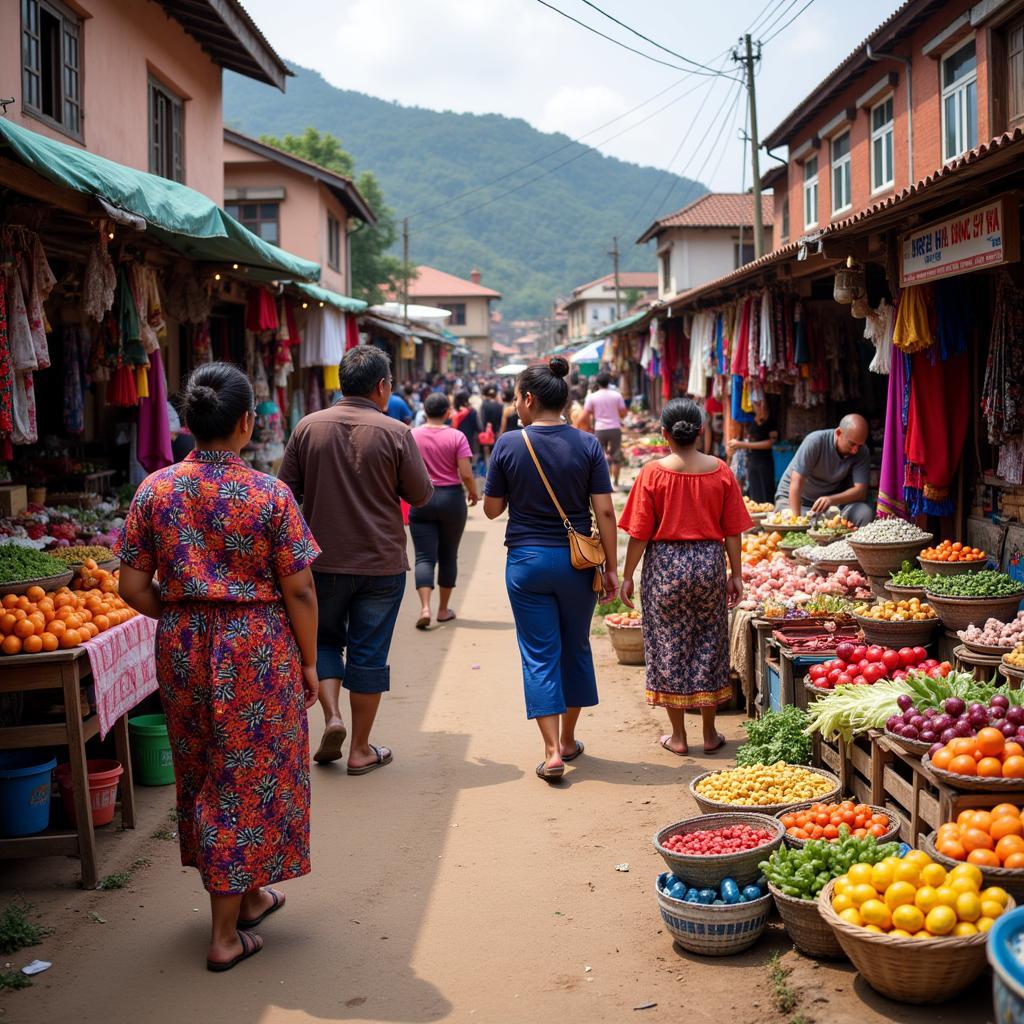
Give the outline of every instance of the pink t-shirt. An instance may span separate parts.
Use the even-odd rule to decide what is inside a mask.
[[[462,482],[458,472],[458,460],[463,457],[471,458],[472,454],[467,438],[461,431],[447,426],[443,427],[422,426],[412,430],[413,438],[419,449],[434,487],[458,485]]]
[[[601,430],[617,429],[621,427],[620,411],[625,411],[626,407],[623,397],[620,393],[609,388],[600,388],[595,392],[590,393],[586,398],[584,407],[594,417],[594,430]]]

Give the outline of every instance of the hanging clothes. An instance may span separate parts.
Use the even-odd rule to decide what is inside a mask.
[[[895,347],[908,354],[919,352],[931,346],[934,342],[931,318],[930,289],[926,286],[910,286],[902,292],[896,316],[892,343]]]
[[[907,518],[907,510],[903,495],[905,476],[905,411],[907,404],[906,356],[897,350],[893,355],[889,376],[886,413],[877,504],[878,516]]]

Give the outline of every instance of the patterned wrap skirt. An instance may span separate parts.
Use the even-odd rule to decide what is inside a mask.
[[[729,664],[725,556],[721,541],[653,541],[646,547],[640,584],[646,664],[646,698],[649,705],[688,709],[718,706],[732,699]]]
[[[166,715],[177,787],[177,817],[182,865],[197,867],[209,893],[236,894],[310,872],[309,814],[310,800],[309,746],[299,651],[283,603],[202,603],[185,604],[166,604],[159,623],[156,645],[158,681]]]

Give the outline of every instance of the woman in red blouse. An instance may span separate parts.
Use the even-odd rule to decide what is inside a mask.
[[[684,711],[699,709],[703,720],[704,752],[710,755],[726,742],[715,726],[716,708],[730,699],[727,610],[742,598],[741,561],[741,533],[753,525],[735,477],[723,461],[696,451],[696,442],[703,429],[702,412],[692,400],[677,398],[666,405],[661,418],[662,433],[672,453],[643,467],[632,488],[618,526],[630,535],[619,596],[628,607],[633,608],[634,573],[643,556],[641,594],[646,662],[646,695],[649,705],[665,707],[673,730],[659,740],[665,749],[682,756],[688,753]],[[730,562],[731,575],[726,578],[725,554]]]

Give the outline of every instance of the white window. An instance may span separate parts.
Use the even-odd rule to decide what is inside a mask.
[[[831,141],[832,201],[832,214],[837,213],[852,207],[851,182],[851,166],[850,133],[848,129]]]
[[[975,147],[978,140],[977,105],[977,66],[975,41],[972,40],[944,58],[941,63],[942,105],[943,161],[949,161]]]
[[[893,97],[889,96],[870,110],[871,135],[872,192],[877,192],[892,186],[894,182],[893,157]]]
[[[804,222],[805,229],[815,226],[818,220],[818,156],[812,156],[804,164],[803,200]]]

